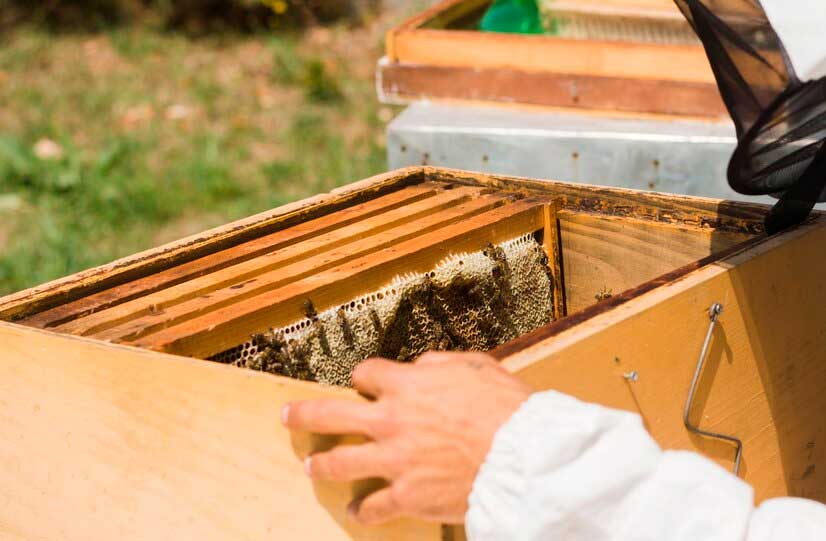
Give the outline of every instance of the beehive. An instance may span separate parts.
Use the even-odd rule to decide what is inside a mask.
[[[478,23],[492,0],[444,0],[389,31],[386,40],[386,53],[377,70],[379,97],[387,103],[406,103],[419,99],[495,102],[606,111],[616,113],[674,115],[719,119],[727,116],[703,47],[672,0],[557,0],[540,3],[553,32],[541,35],[523,35],[477,31]]]
[[[301,472],[300,456],[333,445],[338,439],[285,432],[276,422],[280,406],[291,399],[332,396],[361,400],[353,391],[204,360],[233,350],[271,327],[299,333],[321,316],[335,319],[343,305],[375,295],[396,283],[419,284],[463,260],[491,271],[498,256],[485,255],[520,244],[540,247],[548,261],[542,296],[548,322],[491,350],[508,369],[539,389],[554,388],[591,401],[639,412],[654,437],[664,446],[697,450],[729,468],[735,455],[730,445],[689,434],[682,423],[682,406],[709,322],[707,310],[714,301],[724,305],[700,382],[693,418],[701,427],[741,438],[745,442],[742,475],[755,486],[758,499],[788,494],[826,500],[822,416],[826,409],[826,397],[818,385],[826,376],[822,273],[826,264],[818,249],[826,239],[824,217],[818,214],[799,227],[768,239],[762,233],[763,206],[419,167],[392,172],[63,279],[0,300],[0,461],[0,536],[16,538],[94,539],[103,537],[229,539],[435,539],[459,537],[461,531],[404,519],[376,529],[356,526],[343,516],[347,501],[371,485],[312,484]]]

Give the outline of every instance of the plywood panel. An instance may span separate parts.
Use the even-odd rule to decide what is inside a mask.
[[[826,502],[826,477],[820,471],[826,469],[826,392],[826,328],[823,317],[826,289],[821,279],[826,271],[826,260],[818,255],[826,239],[826,224],[822,221],[806,225],[653,291],[545,341],[539,342],[505,360],[505,365],[539,389],[554,388],[589,401],[641,412],[647,427],[664,448],[696,449],[730,468],[734,457],[733,446],[690,435],[682,425],[682,408],[709,321],[707,310],[714,301],[724,304],[724,312],[715,331],[705,371],[702,375],[693,419],[703,428],[740,437],[745,443],[742,474],[755,487],[757,500],[786,495],[801,496]],[[635,369],[640,378],[633,384],[622,375]]]
[[[618,294],[690,263],[727,249],[748,239],[746,234],[716,232],[708,228],[693,227],[564,211],[560,215],[560,221],[566,292],[569,312],[577,311],[609,296]]]
[[[381,528],[362,528],[344,518],[345,507],[353,495],[366,488],[343,484],[312,484],[304,474],[299,457],[312,445],[330,447],[332,440],[310,442],[306,435],[290,435],[278,422],[279,409],[287,400],[336,395],[357,400],[356,394],[221,365],[111,345],[0,323],[0,491],[0,539],[84,541],[103,539],[128,539],[133,541],[274,539],[342,541],[347,540],[440,540],[440,526],[412,521],[398,521]]]

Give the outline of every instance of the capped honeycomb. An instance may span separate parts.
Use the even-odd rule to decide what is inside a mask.
[[[250,341],[215,356],[213,360],[244,367],[332,385],[349,386],[352,371],[359,362],[375,356],[407,362],[430,350],[486,351],[550,322],[553,311],[553,283],[546,253],[531,233],[476,252],[454,254],[435,266],[430,272],[399,276],[387,285],[342,305],[317,313],[309,299],[306,305],[306,317],[289,325],[254,336]]]

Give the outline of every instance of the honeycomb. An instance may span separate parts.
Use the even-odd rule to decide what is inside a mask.
[[[306,305],[306,317],[287,326],[253,336],[252,340],[215,356],[211,360],[332,385],[349,386],[352,371],[360,361],[377,356],[407,362],[430,350],[486,351],[552,321],[553,290],[547,256],[532,234],[528,234],[477,252],[455,254],[442,261],[429,272],[399,276],[385,286],[342,305],[317,314],[310,300]]]

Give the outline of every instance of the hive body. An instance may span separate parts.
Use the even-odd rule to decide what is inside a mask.
[[[714,301],[726,307],[712,336],[693,419],[704,429],[733,435],[744,441],[742,477],[755,488],[755,502],[778,496],[802,496],[826,502],[823,471],[826,404],[823,320],[826,217],[820,213],[799,227],[768,238],[761,234],[766,206],[416,166],[389,173],[0,300],[0,392],[6,408],[0,426],[0,490],[0,538],[85,540],[118,537],[152,540],[180,537],[203,540],[246,539],[295,539],[349,541],[462,539],[453,529],[416,521],[393,521],[378,527],[363,527],[346,518],[347,503],[371,489],[367,485],[314,482],[302,472],[303,457],[356,439],[288,432],[274,420],[283,404],[313,398],[364,399],[350,389],[318,384],[202,360],[240,344],[271,326],[290,338],[311,337],[305,377],[346,383],[343,373],[372,351],[405,360],[424,347],[488,347],[508,334],[540,325],[489,352],[508,370],[537,390],[552,389],[589,401],[638,413],[661,447],[697,451],[729,469],[734,456],[732,447],[690,434],[684,427],[682,408]],[[340,365],[325,363],[316,329],[326,329],[327,347],[340,353]],[[537,242],[552,258],[553,296]]]

